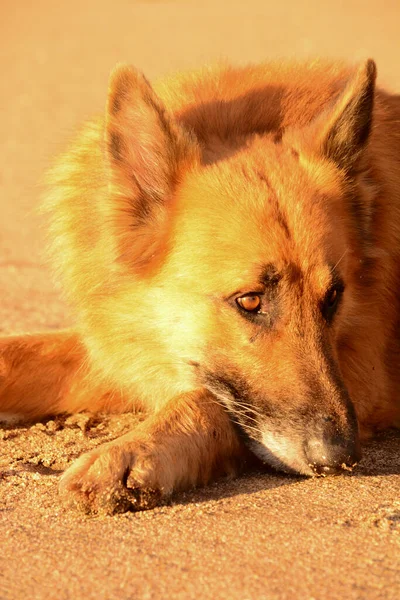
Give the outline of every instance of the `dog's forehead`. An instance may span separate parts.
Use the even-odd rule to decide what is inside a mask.
[[[297,199],[297,207],[305,206],[305,202],[317,187],[312,175],[306,167],[306,161],[302,160],[298,152],[288,145],[283,143],[277,143],[272,135],[262,137],[256,136],[250,140],[238,150],[225,158],[206,167],[201,175],[218,194],[225,193],[226,199],[231,198],[238,210],[242,207],[246,210],[250,206],[254,210],[264,211],[268,205],[277,201],[283,206],[288,203],[288,196],[293,207],[293,199]]]
[[[285,271],[288,265],[296,265],[301,272],[309,272],[317,265],[328,265],[339,260],[345,238],[340,233],[342,226],[341,222],[335,223],[329,205],[332,199],[320,187],[302,164],[298,156],[289,148],[274,148],[275,144],[258,145],[255,152],[242,153],[193,173],[181,190],[181,211],[176,222],[175,239],[179,241],[179,245],[197,261],[209,268],[213,264],[216,271],[222,271],[232,280],[236,277],[246,280],[256,277],[263,265],[275,265],[279,271]]]
[[[332,216],[334,197],[340,195],[340,188],[337,184],[336,173],[324,163],[316,164],[301,155],[290,146],[274,141],[274,136],[257,137],[245,147],[225,159],[207,166],[194,176],[195,193],[189,190],[186,200],[190,206],[193,196],[198,220],[220,221],[221,217],[227,219],[226,230],[240,221],[249,234],[253,225],[256,231],[252,234],[259,236],[272,234],[276,237],[301,236],[317,219],[319,232],[325,220],[329,223]]]

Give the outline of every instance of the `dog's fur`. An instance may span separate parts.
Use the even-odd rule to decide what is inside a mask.
[[[111,76],[106,115],[89,123],[51,172],[48,198],[55,263],[77,317],[76,331],[0,339],[0,411],[36,418],[69,411],[147,411],[148,417],[135,431],[81,457],[64,475],[61,485],[63,495],[86,509],[111,511],[149,507],[173,491],[204,483],[222,473],[235,474],[253,454],[278,468],[310,475],[351,469],[358,459],[358,439],[395,423],[400,413],[399,395],[400,173],[400,98],[375,89],[375,65],[371,60],[354,69],[342,64],[316,61],[304,64],[274,63],[244,68],[220,66],[173,77],[152,88],[142,75],[130,67],[118,66]]]

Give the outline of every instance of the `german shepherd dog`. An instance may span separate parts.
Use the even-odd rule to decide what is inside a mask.
[[[61,478],[61,492],[68,501],[90,512],[136,510],[153,506],[175,491],[207,483],[218,475],[238,473],[253,455],[280,470],[312,476],[350,471],[360,459],[360,442],[378,429],[393,426],[400,418],[399,320],[400,258],[400,98],[375,88],[376,66],[370,59],[355,69],[337,62],[273,63],[237,68],[222,65],[172,77],[152,87],[138,70],[119,65],[111,75],[105,116],[91,121],[50,171],[46,207],[49,212],[53,255],[67,296],[76,313],[76,330],[1,338],[0,343],[0,411],[35,419],[60,413],[83,411],[146,411],[146,419],[131,433],[98,447],[78,459]]]

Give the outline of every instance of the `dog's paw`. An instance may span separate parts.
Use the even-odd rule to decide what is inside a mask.
[[[152,459],[140,445],[136,448],[130,443],[129,447],[116,443],[111,443],[99,447],[83,455],[72,464],[63,475],[60,482],[60,493],[65,504],[79,509],[88,514],[113,514],[131,511],[147,510],[153,508],[162,502],[169,494],[167,490],[161,488],[157,482],[156,470]]]

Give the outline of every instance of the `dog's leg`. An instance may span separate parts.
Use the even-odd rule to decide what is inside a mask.
[[[48,415],[85,410],[107,410],[110,406],[117,413],[124,401],[119,397],[115,398],[109,391],[96,382],[96,377],[90,371],[85,349],[77,333],[70,331],[59,331],[61,332],[8,337],[0,338],[0,413],[17,415],[30,420],[41,418]]]
[[[239,438],[226,412],[209,393],[201,390],[180,396],[167,403],[158,413],[151,416],[132,432],[97,448],[79,458],[64,474],[61,481],[60,490],[67,503],[77,506],[88,512],[105,512],[109,514],[131,510],[141,510],[153,507],[175,491],[205,484],[212,478],[224,474],[234,475],[246,461],[252,460],[251,455]]]

